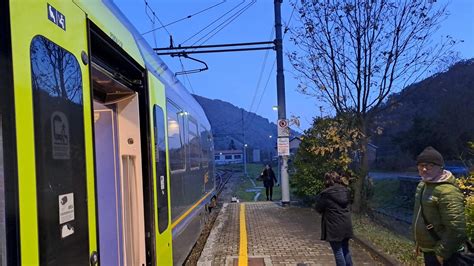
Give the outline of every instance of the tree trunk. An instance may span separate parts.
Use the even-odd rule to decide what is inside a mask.
[[[367,147],[369,142],[369,138],[367,132],[367,128],[365,119],[361,117],[360,125],[360,129],[364,136],[361,140],[359,151],[360,154],[358,163],[359,163],[357,171],[358,177],[354,185],[354,195],[353,212],[360,213],[365,211],[367,206],[366,197],[366,189],[367,179],[369,168],[369,163],[368,158]]]

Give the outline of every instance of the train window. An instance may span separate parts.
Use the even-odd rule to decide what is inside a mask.
[[[201,125],[200,129],[202,130],[201,133],[201,138],[202,158],[202,167],[204,168],[208,168],[209,161],[212,158],[209,149],[210,146],[209,141],[208,134],[203,125]],[[219,160],[220,158],[220,156],[215,156],[215,160]]]
[[[191,117],[189,117],[188,122],[188,128],[189,144],[190,150],[189,148],[190,158],[190,167],[193,168],[198,168],[200,164],[201,154],[201,148],[200,141],[198,133],[198,126],[194,119]]]
[[[241,159],[241,155],[234,155],[234,159]]]
[[[158,211],[158,225],[159,233],[161,233],[167,229],[169,223],[168,214],[168,205],[167,174],[166,158],[165,133],[165,127],[164,114],[162,108],[157,105],[154,105],[154,125],[155,147],[155,154],[156,176],[157,205]]]
[[[74,55],[42,36],[37,36],[32,39],[30,49],[33,97],[33,104],[36,169],[36,179],[40,265],[54,264],[61,265],[83,265],[88,264],[89,244],[87,203],[84,131],[82,74],[78,61]]]
[[[182,111],[172,103],[168,101],[167,107],[168,129],[168,144],[170,164],[170,170],[172,171],[185,169],[185,149],[182,128],[183,128],[185,112]]]

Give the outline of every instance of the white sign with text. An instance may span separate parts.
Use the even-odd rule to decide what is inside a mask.
[[[283,138],[278,138],[277,145],[278,152],[278,156],[288,156],[290,155],[289,142],[289,138],[287,137],[281,137]]]

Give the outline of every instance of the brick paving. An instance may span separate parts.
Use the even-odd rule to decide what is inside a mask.
[[[310,208],[303,208],[292,206],[282,208],[277,202],[246,202],[246,215],[249,265],[283,266],[292,265],[335,265],[333,254],[328,243],[320,240],[320,216]],[[240,203],[230,203],[222,208],[197,265],[206,266],[235,265],[239,254],[239,211]],[[354,265],[376,265],[377,263],[367,252],[353,242],[350,242]]]

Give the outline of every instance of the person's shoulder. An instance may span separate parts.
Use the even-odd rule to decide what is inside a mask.
[[[459,188],[456,184],[450,183],[441,183],[436,185],[434,190],[441,194],[446,194],[461,193]]]

